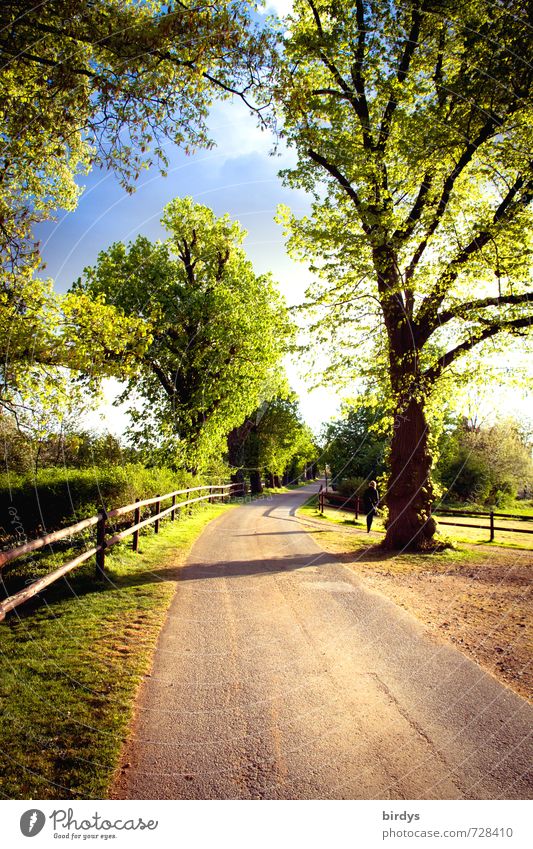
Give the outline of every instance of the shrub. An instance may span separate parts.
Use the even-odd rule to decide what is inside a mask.
[[[338,483],[337,490],[340,495],[347,498],[353,495],[357,495],[361,496],[368,485],[368,480],[362,477],[357,476],[344,479]]]
[[[103,507],[110,509],[133,502],[138,498],[146,498],[181,488],[199,485],[199,480],[186,472],[174,472],[167,468],[148,468],[138,463],[129,463],[123,465],[77,469],[58,467],[49,467],[41,470],[36,476],[0,474],[0,521],[2,541],[6,543],[22,542],[24,534],[29,538],[73,523],[94,514]]]

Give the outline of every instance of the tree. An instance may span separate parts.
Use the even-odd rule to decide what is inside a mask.
[[[519,490],[529,489],[533,476],[533,465],[531,455],[531,442],[514,419],[505,419],[488,426],[476,426],[461,418],[452,432],[447,434],[437,468],[437,474],[445,490],[446,497],[480,504],[501,506],[516,495]]]
[[[46,430],[46,422],[61,419],[68,409],[80,405],[85,389],[97,390],[103,377],[115,376],[123,379],[129,375],[138,357],[150,342],[148,327],[144,320],[125,316],[121,307],[104,303],[103,298],[88,298],[82,291],[62,296],[54,294],[51,283],[35,280],[20,293],[0,291],[0,409],[16,420],[18,427],[27,433]]]
[[[376,478],[385,471],[384,458],[387,449],[388,429],[384,422],[385,412],[363,402],[356,402],[352,405],[343,405],[341,418],[327,424],[324,428],[321,440],[325,447],[321,459],[330,466],[332,483],[338,483],[345,478]]]
[[[310,429],[301,419],[297,398],[293,392],[264,402],[242,423],[228,435],[228,448],[230,465],[240,471],[249,471],[252,494],[262,492],[261,474],[265,473],[270,487],[281,486],[281,477],[285,477],[284,483],[292,482],[304,468],[315,460],[318,452]],[[293,477],[288,473],[293,472]]]
[[[130,378],[124,397],[140,395],[140,401],[132,406],[136,443],[158,448],[167,461],[197,470],[221,452],[226,435],[256,408],[261,399],[274,396],[282,380],[279,364],[292,330],[285,305],[268,274],[257,276],[241,245],[246,233],[226,215],[217,219],[211,210],[187,198],[174,200],[165,207],[162,221],[171,235],[166,241],[153,244],[143,236],[127,246],[118,242],[100,254],[97,262],[74,287],[74,294],[105,301],[108,306],[120,306],[126,317],[146,323],[150,344],[140,346],[134,374]]]
[[[79,177],[95,166],[112,169],[129,192],[143,169],[157,162],[164,173],[166,162],[164,143],[169,140],[187,149],[212,146],[205,127],[209,107],[215,97],[238,96],[261,117],[261,84],[271,53],[270,35],[258,25],[252,6],[245,0],[219,0],[207,5],[170,4],[155,0],[52,0],[34,4],[21,0],[5,0],[0,6],[0,270],[0,320],[1,376],[0,403],[16,413],[26,409],[28,399],[37,392],[45,401],[47,375],[51,375],[51,363],[70,367],[84,350],[60,328],[64,317],[50,285],[34,276],[41,268],[40,248],[33,235],[35,225],[52,217],[56,209],[74,210],[80,193]],[[87,304],[75,304],[71,297],[69,305],[88,325]],[[106,324],[113,313],[102,305],[92,305],[92,316],[98,311]],[[116,310],[111,321],[117,330],[125,326]],[[258,98],[253,104],[248,98],[253,84]],[[101,364],[111,359],[101,350]]]
[[[95,165],[113,169],[129,190],[142,169],[157,160],[164,169],[166,161],[163,145],[165,138],[188,148],[210,145],[205,123],[213,97],[238,95],[261,115],[261,104],[252,104],[246,99],[253,83],[259,90],[269,49],[269,35],[252,24],[252,6],[243,0],[218,0],[208,5],[170,4],[155,0],[49,0],[31,5],[24,0],[3,0],[0,11],[0,74],[2,143],[0,153],[0,250],[4,272],[14,287],[24,269],[30,274],[39,263],[38,246],[32,241],[32,225],[50,217],[57,208],[74,209],[80,190],[75,178]]]
[[[321,319],[315,326],[318,341],[322,330],[331,339],[332,363],[358,375],[366,346],[374,378],[381,367],[386,375],[391,408],[395,411],[387,501],[389,516],[385,545],[390,548],[431,548],[436,525],[432,517],[431,451],[428,446],[428,405],[441,376],[468,352],[502,334],[505,344],[530,330],[532,293],[529,273],[532,176],[530,27],[522,0],[486,4],[476,0],[408,0],[400,5],[389,0],[326,0],[296,0],[285,44],[285,61],[275,90],[284,121],[283,134],[297,152],[297,166],[284,172],[288,183],[314,193],[312,214],[299,220],[284,211],[291,253],[306,260],[311,256],[318,279],[307,295]],[[356,344],[358,369],[353,367]]]

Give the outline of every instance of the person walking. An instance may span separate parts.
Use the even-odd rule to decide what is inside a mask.
[[[370,532],[374,516],[377,516],[377,506],[379,502],[379,493],[378,493],[376,481],[370,481],[368,486],[363,495],[363,509],[366,514],[367,528],[367,532]]]

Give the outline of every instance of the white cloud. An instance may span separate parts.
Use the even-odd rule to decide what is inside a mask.
[[[264,4],[264,9],[268,12],[274,11],[279,17],[284,17],[292,11],[293,5],[292,0],[267,0]]]

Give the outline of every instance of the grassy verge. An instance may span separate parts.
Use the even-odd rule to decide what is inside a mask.
[[[231,507],[227,505],[205,505],[187,519],[162,525],[160,534],[141,537],[138,555],[119,545],[106,557],[108,580],[100,585],[94,582],[94,565],[86,566],[51,587],[37,605],[18,607],[0,627],[0,649],[2,658],[0,735],[3,765],[0,793],[5,799],[105,798],[132,713],[134,699],[142,677],[149,667],[158,635],[175,588],[178,571],[194,542],[208,522]]]
[[[482,524],[481,519],[475,521],[459,517],[455,519],[459,524],[455,526],[449,525],[441,525],[441,536],[455,545],[484,546],[490,546],[496,548],[518,549],[526,551],[533,551],[533,534],[515,533],[511,530],[497,531],[495,541],[491,543],[489,537],[488,521],[486,528],[475,528],[461,527],[462,523],[478,521]],[[330,507],[325,507],[324,514],[319,514],[317,497],[313,496],[299,510],[300,515],[341,526],[354,528],[364,532],[365,536],[360,542],[361,547],[377,543],[385,532],[382,520],[378,517],[374,519],[371,535],[366,535],[366,522],[364,514],[355,520],[353,513]],[[518,525],[499,519],[495,523],[497,527],[501,525],[512,529]],[[442,521],[448,521],[450,517],[442,517]]]

